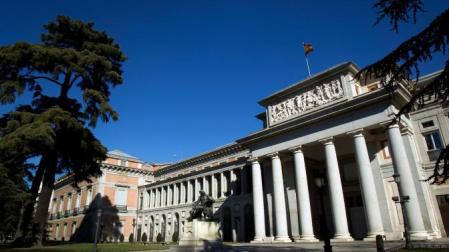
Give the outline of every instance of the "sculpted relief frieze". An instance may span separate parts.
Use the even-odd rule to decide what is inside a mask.
[[[344,92],[340,80],[334,80],[330,82],[322,84],[317,86],[311,90],[304,92],[293,97],[276,104],[272,105],[268,107],[269,117],[270,124],[274,124],[281,121],[294,117],[304,112],[341,98],[344,97]]]

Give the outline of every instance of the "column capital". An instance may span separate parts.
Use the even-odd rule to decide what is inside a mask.
[[[267,158],[268,157],[272,159],[279,159],[279,152],[272,152],[274,153],[267,154]]]
[[[332,137],[326,137],[328,138],[324,138],[317,141],[324,145],[328,145],[333,144],[333,142],[334,138]]]
[[[346,133],[348,135],[353,137],[357,137],[364,136],[365,132],[366,131],[362,128],[358,128],[360,129],[353,130]]]
[[[300,145],[287,149],[293,153],[302,153],[302,145]]]
[[[248,158],[248,161],[251,163],[259,163],[260,159],[259,161],[259,157],[254,157],[252,156]]]

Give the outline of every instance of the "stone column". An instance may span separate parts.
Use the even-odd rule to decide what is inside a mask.
[[[290,150],[293,152],[294,158],[294,167],[295,179],[297,202],[299,210],[300,232],[300,240],[295,240],[295,242],[306,241],[318,241],[314,236],[312,219],[308,186],[308,182],[306,169],[304,157],[301,146],[299,146]]]
[[[324,145],[325,150],[326,168],[327,176],[329,187],[329,193],[331,202],[333,219],[335,232],[334,237],[335,240],[349,241],[353,240],[349,232],[347,221],[345,204],[339,168],[336,151],[333,142],[333,138],[328,138],[321,141]]]
[[[199,191],[201,190],[199,180],[201,178],[196,178],[195,181],[195,194],[194,201],[198,200],[199,196]]]
[[[236,175],[234,170],[230,170],[230,181],[231,195],[236,196],[236,186],[237,188],[236,181]]]
[[[224,193],[225,187],[224,179],[225,180],[224,172],[221,172],[220,175],[220,198],[224,198],[225,197]]]
[[[266,236],[265,229],[265,222],[264,201],[263,190],[261,169],[259,161],[256,159],[252,159],[252,175],[253,197],[254,220],[255,236],[252,242],[263,242]]]
[[[166,205],[166,188],[167,187],[163,186],[161,188],[161,207],[165,207]]]
[[[362,130],[358,130],[347,134],[352,135],[354,142],[356,162],[357,162],[359,176],[361,188],[361,191],[363,196],[367,227],[368,230],[366,240],[375,240],[376,235],[384,235],[383,225],[379,205],[375,183],[370,162],[369,154],[367,148],[365,138]]]
[[[216,174],[212,174],[211,177],[212,188],[211,197],[213,198],[217,198],[217,183]]]
[[[160,207],[161,194],[159,188],[156,188],[156,203],[155,201],[156,207]]]
[[[178,204],[179,196],[179,192],[178,183],[175,183],[174,186],[174,190],[173,205],[178,205],[179,203]]]
[[[192,185],[191,180],[188,180],[187,183],[187,203],[190,203],[192,198]]]
[[[278,153],[270,154],[272,164],[273,182],[274,205],[275,211],[276,232],[275,239],[276,242],[291,242],[291,241],[288,235],[287,215],[286,214],[287,212],[285,200],[285,194],[283,178],[282,167],[281,161],[279,157]]]
[[[388,127],[387,132],[391,156],[396,173],[400,175],[399,190],[402,196],[409,196],[409,201],[405,203],[405,208],[409,225],[410,237],[414,240],[420,240],[427,239],[428,235],[425,228],[420,207],[418,201],[419,200],[415,188],[414,180],[410,168],[410,166],[400,131],[398,124],[393,124]]]
[[[209,185],[207,177],[209,176],[204,176],[203,179],[203,190],[208,196],[210,192],[209,191]]]

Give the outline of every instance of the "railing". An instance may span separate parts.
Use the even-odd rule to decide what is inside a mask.
[[[127,206],[125,205],[117,205],[115,206],[119,213],[127,213]]]
[[[69,210],[65,210],[64,215],[64,217],[69,217],[71,215],[71,211]]]
[[[79,208],[74,208],[73,211],[73,216],[75,216],[79,214]]]
[[[437,150],[429,150],[427,151],[429,158],[430,161],[435,161],[437,160],[439,156],[441,151],[440,149],[435,149]]]
[[[58,219],[62,217],[62,212],[57,212],[56,217],[56,219]]]
[[[49,220],[53,220],[55,217],[56,216],[52,213],[50,213],[49,216]]]

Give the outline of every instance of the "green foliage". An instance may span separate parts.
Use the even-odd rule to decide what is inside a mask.
[[[161,233],[158,233],[156,237],[156,242],[160,243],[163,242],[163,238]]]
[[[4,164],[0,163],[0,237],[4,237],[13,236],[19,220],[20,216],[20,211],[17,210],[21,208],[24,201],[27,199],[28,195],[23,179],[23,174],[19,173],[15,174],[10,170],[5,168]]]
[[[360,79],[379,79],[386,91],[393,95],[400,84],[405,85],[411,91],[412,96],[409,102],[403,106],[395,116],[395,121],[418,107],[422,107],[430,103],[448,104],[449,98],[449,60],[447,60],[443,69],[437,76],[430,81],[421,85],[417,85],[420,75],[421,64],[431,61],[434,55],[439,54],[446,54],[449,43],[449,9],[444,9],[429,25],[416,35],[405,41],[383,58],[376,62],[364,68],[355,76]],[[412,18],[416,23],[416,13],[423,10],[423,3],[419,0],[378,0],[374,6],[377,10],[378,18],[376,24],[387,17],[396,32],[398,29],[399,22],[407,22]],[[435,166],[433,175],[427,180],[432,180],[433,183],[443,183],[449,179],[449,144],[441,151]],[[415,76],[417,81],[409,81]]]
[[[29,176],[33,180],[33,184],[43,184],[35,217],[39,241],[43,239],[47,212],[56,173],[68,173],[72,174],[74,184],[92,177],[101,175],[100,162],[106,158],[106,149],[92,133],[89,127],[95,127],[99,119],[105,122],[118,119],[118,114],[109,103],[110,89],[123,83],[121,65],[126,58],[115,41],[104,32],[95,30],[93,24],[71,19],[60,15],[56,21],[43,26],[46,31],[41,38],[41,43],[32,44],[23,42],[0,47],[0,104],[14,103],[19,96],[29,91],[32,96],[30,104],[17,107],[16,111],[5,114],[0,120],[0,160],[5,163],[7,168]],[[39,165],[45,172],[45,176],[37,178],[32,176],[34,167],[25,167],[26,161],[31,158],[40,158]],[[69,91],[75,88],[81,92],[81,99],[69,98]],[[59,90],[58,96],[51,96],[54,92],[50,86],[56,86]],[[35,198],[31,198],[31,203],[34,204]],[[31,225],[25,223],[24,227]]]
[[[130,242],[134,242],[134,235],[132,232],[129,236],[128,242],[129,241]]]
[[[124,237],[123,233],[121,233],[119,239],[119,240],[121,243],[124,242]]]
[[[178,243],[179,237],[179,233],[180,232],[176,231],[173,233],[172,240],[172,241],[176,243],[177,241]]]
[[[148,238],[145,232],[144,232],[141,238],[142,242],[146,243],[148,239]]]

